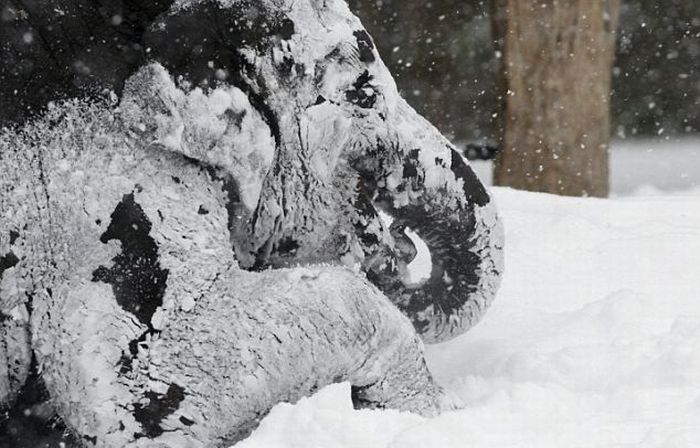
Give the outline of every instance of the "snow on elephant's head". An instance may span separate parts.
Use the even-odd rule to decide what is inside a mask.
[[[137,73],[127,80],[120,106],[120,114],[128,129],[146,144],[180,153],[189,158],[203,162],[231,173],[237,183],[240,198],[244,205],[252,209],[257,202],[265,175],[272,162],[275,146],[268,127],[260,115],[251,105],[246,95],[236,87],[225,85],[206,90],[185,85],[178,86],[165,68],[156,62],[139,69]]]

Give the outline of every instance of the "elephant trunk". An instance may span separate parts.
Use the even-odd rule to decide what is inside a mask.
[[[431,125],[402,100],[397,105],[396,123],[391,126],[396,134],[387,136],[393,145],[391,160],[384,160],[382,168],[359,169],[365,181],[375,187],[375,205],[392,217],[391,231],[395,248],[395,263],[385,263],[378,269],[368,269],[368,275],[411,320],[426,342],[440,342],[462,334],[478,322],[492,301],[499,286],[503,267],[503,230],[492,199],[466,162],[450,143]],[[410,284],[402,273],[401,267],[411,262],[416,252],[405,233],[407,228],[412,230],[424,241],[430,252],[432,267],[429,279],[417,284]]]

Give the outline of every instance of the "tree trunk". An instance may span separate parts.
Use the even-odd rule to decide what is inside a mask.
[[[608,147],[610,135],[609,99],[612,67],[620,0],[591,1],[579,0],[550,0],[536,3],[513,0],[493,0],[493,31],[501,57],[502,133],[501,150],[496,162],[494,180],[497,185],[571,196],[607,196],[609,188],[608,171]]]

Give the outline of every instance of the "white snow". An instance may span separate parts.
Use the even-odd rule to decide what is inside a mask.
[[[693,137],[677,138],[669,137],[650,140],[638,139],[621,140],[613,142],[613,150],[611,154],[611,168],[613,172],[611,186],[614,194],[619,195],[639,194],[644,195],[672,193],[685,195],[690,194],[700,195],[700,139]]]
[[[648,196],[672,193],[676,195],[691,195],[700,196],[700,137],[668,137],[649,139],[634,139],[616,140],[612,142],[610,151],[611,195],[615,197],[634,195]],[[492,185],[492,163],[488,161],[473,161],[469,163],[485,185]]]
[[[465,403],[464,409],[445,413],[433,420],[393,411],[353,411],[347,384],[334,385],[295,405],[279,404],[250,437],[235,448],[482,447],[623,447],[694,448],[700,445],[700,201],[691,195],[639,196],[606,200],[565,198],[493,188],[506,228],[506,272],[501,290],[482,323],[456,340],[428,347],[428,361],[438,381]]]

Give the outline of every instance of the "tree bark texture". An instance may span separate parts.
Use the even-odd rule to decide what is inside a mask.
[[[609,188],[608,171],[608,147],[610,136],[610,87],[620,1],[549,0],[542,2],[524,2],[516,0],[493,0],[493,32],[501,57],[502,135],[501,150],[496,162],[494,179],[496,184],[522,189],[574,196],[607,196]]]
[[[0,305],[2,332],[12,336],[0,351],[0,406],[15,398],[34,358],[60,419],[87,445],[106,447],[139,446],[223,446],[246,435],[275,402],[296,399],[332,382],[351,381],[355,402],[364,406],[389,406],[431,415],[440,407],[440,395],[423,360],[421,340],[440,341],[464,332],[480,319],[496,293],[502,270],[502,230],[492,199],[451,144],[404,102],[367,33],[341,0],[159,2],[123,15],[129,27],[116,42],[141,45],[143,60],[124,56],[91,61],[92,51],[78,51],[82,41],[69,46],[86,68],[96,64],[114,77],[86,76],[112,95],[95,94],[96,89],[70,89],[46,73],[28,68],[27,81],[44,87],[26,91],[26,109],[4,118],[14,124],[0,133],[0,256]],[[28,26],[43,38],[26,52],[56,58],[55,70],[76,70],[47,37],[65,30],[52,21],[49,27],[27,11],[12,22],[16,31]],[[407,281],[406,268],[417,252],[404,231],[412,228],[429,247],[433,263],[431,278],[417,285]],[[81,8],[66,19],[95,24],[100,18]],[[380,219],[380,210],[394,218],[390,227]]]

